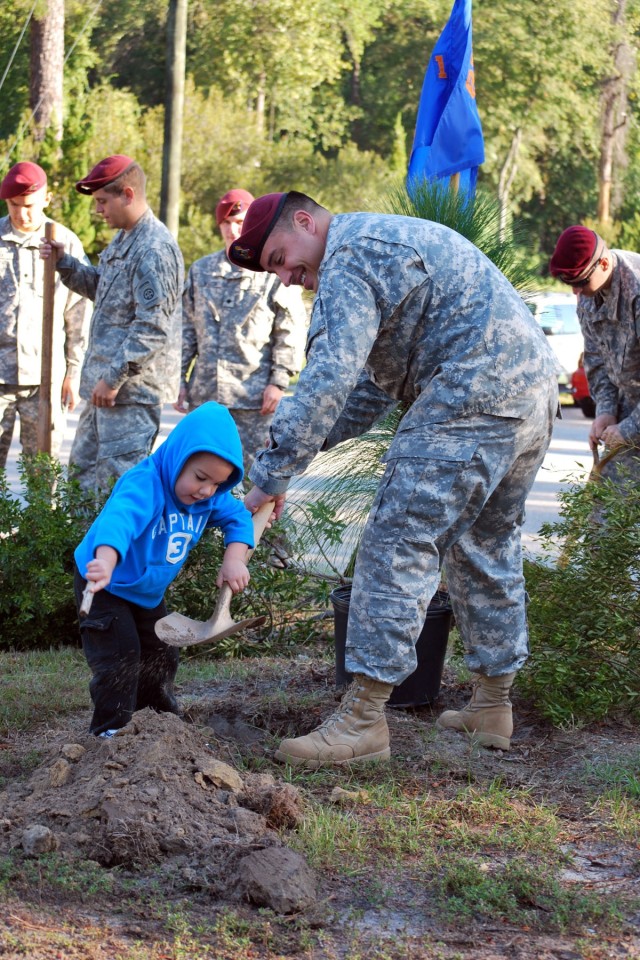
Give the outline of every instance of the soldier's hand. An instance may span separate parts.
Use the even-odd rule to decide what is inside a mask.
[[[112,389],[102,378],[97,384],[93,391],[91,401],[96,407],[111,407],[115,406],[115,401],[118,391],[117,389]]]
[[[278,404],[284,393],[282,389],[272,384],[268,384],[263,393],[262,406],[260,412],[262,416],[274,413]]]
[[[181,387],[178,396],[177,401],[172,404],[173,408],[184,415],[188,411],[187,400],[187,390],[185,387]]]
[[[78,398],[73,381],[70,377],[65,377],[62,385],[61,398],[62,407],[70,412],[74,410],[77,404]]]
[[[57,241],[49,241],[42,237],[39,249],[40,258],[45,260],[49,258],[53,252],[56,262],[64,255],[65,251],[64,243]]]
[[[595,418],[591,426],[589,437],[589,444],[592,451],[596,450],[599,442],[604,440],[603,435],[608,428],[617,423],[617,418],[611,414],[601,414]]]
[[[601,436],[602,441],[608,449],[612,450],[617,447],[625,444],[625,440],[621,433],[617,424],[606,427]]]

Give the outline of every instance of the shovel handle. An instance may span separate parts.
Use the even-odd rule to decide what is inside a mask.
[[[269,519],[275,508],[275,501],[269,501],[258,508],[252,518],[254,533],[254,548],[250,550],[247,556],[247,560],[251,557],[261,538],[267,526]]]
[[[233,593],[228,582],[224,581],[219,591],[214,612],[207,622],[210,629],[214,625],[227,620],[231,623],[230,605],[233,598]],[[254,547],[247,552],[246,562],[248,562],[259,542],[265,530],[275,507],[275,502],[271,501],[262,505],[252,517],[254,532]]]
[[[87,584],[83,592],[82,600],[79,611],[79,617],[85,617],[89,614],[93,600],[94,593],[89,582]]]

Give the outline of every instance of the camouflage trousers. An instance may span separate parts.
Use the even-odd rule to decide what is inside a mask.
[[[20,424],[20,442],[23,455],[33,455],[38,452],[38,438],[39,386],[0,385],[0,470],[5,468],[12,440],[16,418],[19,414]],[[61,404],[52,403],[51,412],[52,425],[51,444],[51,455],[55,457],[59,455],[64,437],[66,422],[66,413]]]
[[[100,408],[85,402],[81,412],[69,459],[69,465],[84,491],[93,492],[108,490],[112,482],[151,453],[160,425],[162,407],[158,405],[122,404],[107,408]]]
[[[259,409],[245,409],[227,408],[237,426],[242,446],[244,471],[245,477],[244,485],[247,489],[252,485],[246,479],[255,458],[256,452],[264,447],[269,439],[269,428],[273,419],[273,415],[261,415]]]
[[[443,569],[469,669],[490,676],[517,671],[529,656],[521,546],[521,533],[526,499],[548,447],[557,406],[557,385],[547,382],[532,390],[530,413],[521,419],[484,415],[471,416],[445,423],[425,424],[419,446],[411,455],[388,460],[366,527],[357,560],[349,609],[345,669],[397,685],[413,672],[417,664],[415,646]]]

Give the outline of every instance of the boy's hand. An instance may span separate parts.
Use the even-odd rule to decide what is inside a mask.
[[[243,590],[248,584],[250,580],[250,576],[249,571],[246,565],[242,560],[235,558],[225,558],[216,579],[216,587],[221,588],[224,582],[228,583],[234,595]]]
[[[110,583],[113,570],[113,568],[107,560],[95,558],[88,563],[85,577],[87,581],[93,581],[92,593],[95,593],[105,588]]]
[[[119,559],[119,555],[115,549],[106,545],[101,545],[96,548],[95,556],[87,565],[87,570],[85,576],[86,580],[93,582],[93,587],[92,592],[95,593],[105,588],[110,583],[113,571]]]

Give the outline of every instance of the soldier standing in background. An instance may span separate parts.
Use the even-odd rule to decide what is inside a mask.
[[[294,396],[283,400],[272,423],[270,447],[259,452],[249,475],[255,485],[244,498],[251,513],[273,498],[280,517],[290,478],[304,471],[318,452],[366,431],[397,402],[409,405],[384,459],[386,465],[358,552],[349,611],[345,666],[355,679],[335,713],[310,734],[281,742],[276,759],[310,767],[389,758],[390,747],[384,707],[393,689],[416,669],[415,646],[444,567],[451,601],[465,648],[466,664],[478,677],[470,703],[462,711],[447,711],[438,718],[438,727],[465,733],[480,745],[508,749],[513,728],[510,688],[529,651],[520,535],[526,498],[547,449],[558,404],[557,365],[543,333],[519,295],[495,265],[470,242],[444,225],[409,217],[356,213],[335,216],[304,194],[295,192],[263,196],[252,203],[239,238],[230,248],[229,258],[251,270],[275,272],[283,282],[316,291],[307,344],[307,361]]]
[[[564,230],[558,239],[550,264],[550,273],[571,288],[577,299],[577,313],[584,337],[584,366],[590,393],[597,407],[589,436],[590,448],[595,452],[600,442],[610,451],[616,451],[615,457],[602,465],[601,476],[619,483],[629,472],[637,478],[640,472],[640,253],[610,249],[598,233],[583,225],[573,225]]]
[[[0,468],[5,468],[17,414],[20,418],[20,441],[23,455],[34,455],[38,449],[37,435],[41,371],[44,271],[38,252],[44,225],[49,219],[44,212],[51,199],[45,171],[35,163],[24,161],[13,165],[0,184],[0,198],[7,202],[8,215],[0,220]],[[67,410],[72,411],[77,403],[80,371],[91,310],[90,301],[66,289],[58,277],[55,288],[51,381],[52,385],[52,420],[51,455],[58,456],[64,437]],[[88,265],[81,242],[72,231],[56,222],[57,237],[77,259]]]
[[[87,403],[81,413],[69,461],[84,490],[106,490],[115,479],[150,453],[160,426],[162,403],[175,399],[179,381],[181,342],[181,295],[184,273],[181,251],[168,229],[154,216],[146,201],[145,176],[140,166],[128,156],[116,155],[102,159],[76,187],[79,192],[93,196],[98,214],[118,232],[101,256],[98,267],[87,266],[66,252],[55,264],[65,286],[95,301],[86,357],[82,368],[80,394]],[[41,246],[41,256],[48,257],[51,247],[45,243]]]
[[[226,249],[197,260],[189,270],[183,300],[182,378],[180,393],[174,408],[186,413],[185,400],[194,408],[209,400],[215,400],[228,408],[238,428],[242,442],[245,473],[249,470],[257,450],[265,446],[274,412],[291,379],[301,369],[307,322],[306,310],[299,289],[285,287],[277,277],[265,273],[259,274],[239,268],[228,260],[226,252],[233,241],[237,239],[253,196],[245,190],[235,189],[226,193],[217,204],[215,214]]]

